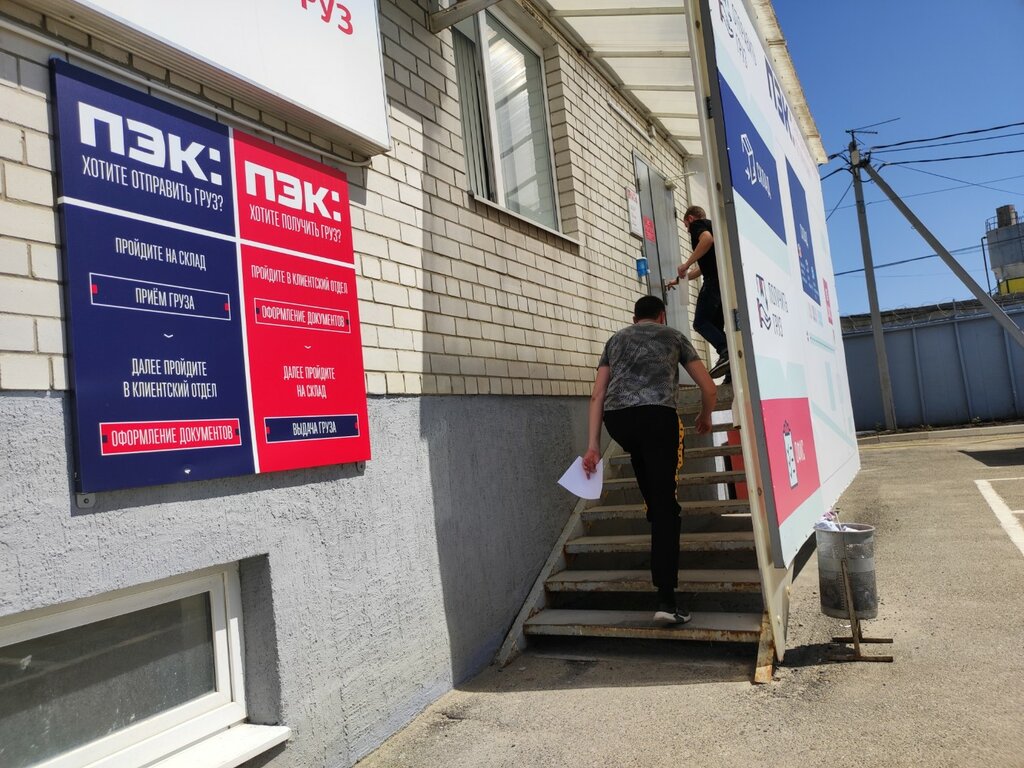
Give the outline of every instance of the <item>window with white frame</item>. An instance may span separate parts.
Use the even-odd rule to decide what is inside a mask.
[[[550,229],[559,228],[542,50],[509,20],[491,11],[483,11],[454,25],[453,33],[467,169],[472,192]]]
[[[0,620],[0,764],[8,768],[88,766],[98,768],[146,766],[245,720],[246,713],[243,689],[240,593],[236,567],[213,571]]]

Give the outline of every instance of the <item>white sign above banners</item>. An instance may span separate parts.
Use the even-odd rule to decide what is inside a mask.
[[[131,0],[43,0],[36,5],[99,32],[118,33],[114,39],[173,70],[185,58],[184,74],[204,75],[202,82],[245,99],[266,97],[262,106],[288,105],[306,126],[370,154],[390,149],[377,5],[374,0],[256,0],[241,5],[200,0],[176,0],[172,3]]]

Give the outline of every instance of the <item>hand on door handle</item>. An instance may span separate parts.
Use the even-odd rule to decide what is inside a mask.
[[[666,292],[672,290],[676,288],[679,282],[679,278],[676,278],[672,280],[663,280],[663,290]]]

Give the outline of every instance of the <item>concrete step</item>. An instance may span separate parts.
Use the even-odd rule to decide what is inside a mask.
[[[732,424],[712,424],[712,432],[725,432],[729,431],[740,430],[740,426]],[[692,430],[687,430],[687,436],[691,436]]]
[[[701,402],[701,392],[697,386],[688,385],[680,387],[677,397],[677,408],[684,413],[696,413],[700,410]],[[732,408],[733,396],[732,384],[726,385],[718,384],[715,411],[726,410]]]
[[[718,446],[685,448],[685,459],[706,459],[730,456],[742,456],[742,447],[739,445],[722,445]],[[612,455],[609,459],[609,464],[614,465],[624,465],[628,466],[630,462],[629,454],[625,453],[618,453]]]
[[[709,472],[680,473],[678,480],[678,486],[699,486],[741,482],[745,482],[745,472],[741,470]],[[621,490],[637,489],[637,482],[635,477],[604,479],[603,490],[609,492]]]
[[[524,629],[527,635],[550,635],[661,639],[757,643],[760,637],[761,615],[753,613],[729,613],[701,612],[693,613],[691,621],[684,625],[661,626],[653,622],[653,611],[576,610],[570,609],[544,609],[526,621]]]
[[[654,590],[649,570],[564,570],[553,575],[546,580],[545,585],[548,590],[554,592],[639,592],[648,593]],[[760,593],[761,588],[758,570],[738,570],[679,570],[677,591],[685,592],[720,593]]]
[[[676,410],[679,415],[684,417],[695,416],[701,411],[701,403],[699,402],[682,404],[678,405]],[[733,402],[731,399],[725,400],[719,398],[716,402],[714,412],[724,411],[728,411],[732,409]],[[685,426],[690,430],[690,425],[684,422]]]
[[[566,554],[612,553],[646,553],[650,551],[651,535],[635,534],[625,534],[608,536],[585,536],[567,541],[564,550]],[[683,533],[680,537],[680,550],[685,552],[734,551],[751,551],[755,548],[753,531],[722,531],[718,532],[707,532]]]
[[[711,514],[749,515],[750,509],[749,500],[745,499],[728,500],[680,501],[681,515],[692,516]],[[634,520],[639,519],[645,519],[645,510],[643,504],[625,504],[623,505],[608,505],[596,506],[584,509],[581,516],[584,522],[599,520],[622,519]]]

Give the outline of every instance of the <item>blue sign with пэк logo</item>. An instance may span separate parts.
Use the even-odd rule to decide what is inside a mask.
[[[784,220],[777,162],[774,154],[761,137],[748,115],[723,77],[719,74],[728,157],[732,187],[758,214],[783,242],[787,241]]]
[[[229,128],[58,60],[52,61],[55,86],[61,193],[65,198],[93,202],[116,210],[148,216],[218,233],[234,235],[234,219]]]
[[[236,243],[227,127],[56,60],[52,71],[70,344],[78,491],[89,492],[244,474],[255,472],[245,372]],[[236,424],[226,439],[190,442],[179,437],[213,422]],[[104,432],[112,430],[136,441],[112,453]]]

